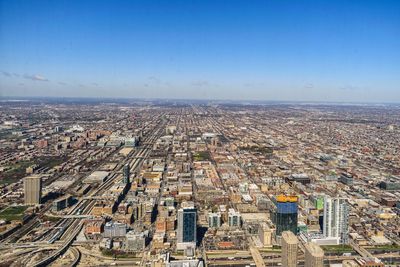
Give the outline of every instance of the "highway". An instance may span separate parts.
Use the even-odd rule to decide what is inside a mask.
[[[71,211],[59,221],[51,231],[44,234],[37,242],[23,243],[15,243],[19,238],[40,225],[40,218],[51,208],[51,203],[48,203],[44,209],[35,217],[25,225],[8,237],[1,241],[0,249],[11,249],[15,247],[23,248],[24,247],[45,247],[54,251],[51,254],[37,262],[31,266],[45,266],[54,261],[57,257],[65,252],[71,245],[81,230],[84,224],[84,218],[90,217],[90,213],[97,200],[101,198],[105,192],[111,188],[115,183],[120,182],[122,178],[120,174],[124,165],[128,163],[132,174],[136,173],[140,168],[144,160],[148,158],[152,150],[153,145],[158,138],[164,133],[166,122],[160,120],[161,116],[146,124],[144,128],[153,122],[155,126],[146,133],[142,141],[142,145],[138,147],[127,159],[120,163],[107,180],[96,188],[92,189],[87,196],[81,198]]]
[[[249,237],[246,239],[248,240],[249,248],[250,252],[257,267],[265,267],[264,259],[263,258],[261,254],[258,249],[254,246],[252,239]]]
[[[369,258],[373,258],[374,256],[369,252],[365,249],[361,247],[352,240],[350,238],[349,243],[349,245],[358,253],[363,257]]]
[[[79,218],[72,218],[70,219],[63,219],[66,225],[64,233],[59,238],[63,241],[63,245],[53,253],[35,264],[34,266],[46,266],[60,255],[65,252],[72,243],[83,227],[83,221]],[[150,154],[153,143],[162,135],[164,128],[164,124],[157,124],[150,136],[149,136],[142,142],[147,143],[137,149],[132,156],[133,158],[129,164],[131,168],[131,173],[137,172],[141,164]],[[115,179],[120,176],[117,175],[122,169],[125,164],[120,164],[120,168],[113,173],[113,175],[89,195],[92,196],[102,196],[104,192],[110,189],[115,183],[120,181],[120,179]],[[78,203],[74,210],[80,210],[83,215],[89,214],[96,202],[96,199],[85,199]]]

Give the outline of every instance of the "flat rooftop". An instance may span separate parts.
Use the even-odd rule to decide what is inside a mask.
[[[312,242],[310,242],[305,245],[306,251],[307,249],[310,253],[311,254],[316,257],[322,257],[324,256],[324,252],[320,246]]]
[[[286,243],[291,244],[296,244],[298,243],[298,239],[297,239],[296,235],[295,235],[290,231],[285,231],[283,232],[282,233],[282,239],[286,241]]]

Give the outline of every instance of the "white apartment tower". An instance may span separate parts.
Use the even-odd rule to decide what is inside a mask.
[[[348,241],[348,227],[349,205],[345,198],[333,198],[325,195],[324,204],[323,231],[323,234],[325,237],[336,238],[338,239],[338,243],[342,244],[346,244]]]

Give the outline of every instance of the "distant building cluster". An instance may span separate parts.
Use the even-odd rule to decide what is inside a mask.
[[[72,265],[75,253],[79,250],[79,262],[84,266],[128,260],[139,266],[281,266],[331,267],[376,266],[400,266],[400,114],[398,109],[345,106],[293,105],[289,104],[260,106],[210,104],[176,105],[144,102],[136,105],[120,104],[64,104],[1,106],[0,119],[0,183],[0,247],[17,265],[26,266],[45,265],[54,262],[60,265]],[[39,250],[45,243],[48,251]]]

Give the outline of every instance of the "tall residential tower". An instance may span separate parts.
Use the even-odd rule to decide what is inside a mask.
[[[324,236],[338,239],[338,243],[343,244],[348,243],[348,224],[349,206],[347,200],[344,198],[333,198],[326,195],[324,202],[323,232]]]
[[[289,231],[285,231],[283,232],[282,233],[282,252],[281,250],[282,256],[282,266],[289,267],[296,267],[297,265],[297,256],[298,244],[298,240],[296,236],[293,232]]]
[[[305,245],[305,267],[323,267],[324,263],[323,265],[324,252],[321,247],[316,244],[317,243],[310,242]]]
[[[42,189],[42,181],[40,176],[36,175],[32,175],[24,178],[24,195],[25,204],[30,205],[34,205],[39,204],[41,203]]]

